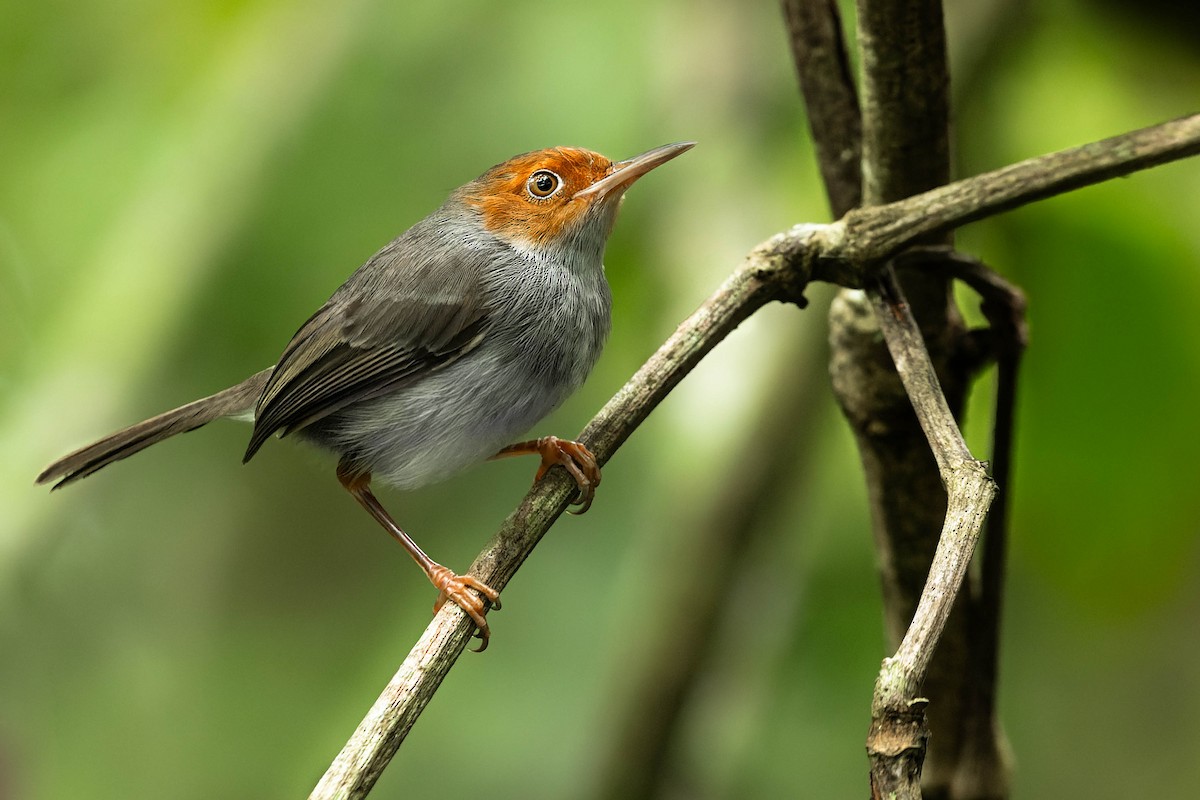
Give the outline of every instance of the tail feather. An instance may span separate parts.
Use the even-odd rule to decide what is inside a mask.
[[[52,488],[57,489],[90,475],[109,464],[134,454],[167,438],[196,429],[218,418],[236,416],[253,411],[259,397],[274,367],[255,374],[241,383],[217,393],[164,413],[116,432],[59,459],[50,465],[37,477],[36,482],[42,484],[57,481]]]

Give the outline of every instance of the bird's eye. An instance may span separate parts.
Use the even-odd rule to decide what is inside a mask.
[[[562,187],[562,179],[554,172],[543,169],[533,173],[527,181],[527,190],[531,196],[537,199],[545,199],[554,195]]]

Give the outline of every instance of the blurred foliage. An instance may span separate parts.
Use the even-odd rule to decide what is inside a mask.
[[[0,7],[0,663],[0,798],[304,797],[424,626],[434,596],[413,565],[336,486],[329,459],[284,441],[241,468],[246,429],[227,422],[169,443],[55,496],[30,483],[50,458],[111,429],[228,385],[271,361],[300,322],[370,253],[489,165],[517,152],[568,142],[623,157],[664,142],[695,138],[701,145],[633,191],[608,251],[617,312],[612,342],[591,381],[539,431],[571,435],[755,242],[796,221],[826,219],[776,5],[618,1],[603,8],[519,2],[381,3],[6,0]],[[1200,780],[1200,580],[1197,389],[1200,385],[1200,164],[1172,165],[1049,201],[964,229],[959,240],[1028,290],[1033,338],[1021,400],[1012,556],[1002,669],[1004,718],[1017,754],[1016,797],[1185,797]],[[736,464],[728,457],[780,375],[797,370],[822,381],[824,321],[817,302],[808,312],[773,307],[747,323],[687,380],[611,464],[594,510],[556,526],[507,592],[487,655],[464,657],[413,732],[373,796],[588,797],[629,684],[628,659],[648,641],[696,512]],[[808,479],[783,498],[745,589],[716,620],[717,643],[671,754],[682,797],[861,796],[865,789],[864,740],[871,686],[884,646],[862,486],[850,437],[827,401],[779,423],[821,426]],[[947,11],[956,77],[958,172],[965,175],[1195,111],[1200,72],[1196,34],[1140,10],[1064,0],[1035,4],[954,2]],[[533,463],[490,463],[442,486],[384,499],[433,556],[465,566],[526,488]],[[972,399],[969,436],[986,452],[988,379]]]

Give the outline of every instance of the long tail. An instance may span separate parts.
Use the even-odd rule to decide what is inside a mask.
[[[39,484],[57,481],[52,488],[56,489],[90,475],[109,464],[134,454],[167,438],[196,429],[218,418],[236,416],[252,412],[274,367],[270,367],[232,387],[123,429],[63,457],[48,466],[35,480]]]

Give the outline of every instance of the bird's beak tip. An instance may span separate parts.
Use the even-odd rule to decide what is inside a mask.
[[[613,163],[611,172],[576,194],[576,198],[619,196],[636,180],[650,171],[694,147],[697,143],[691,140],[663,145],[652,149],[632,158]]]

